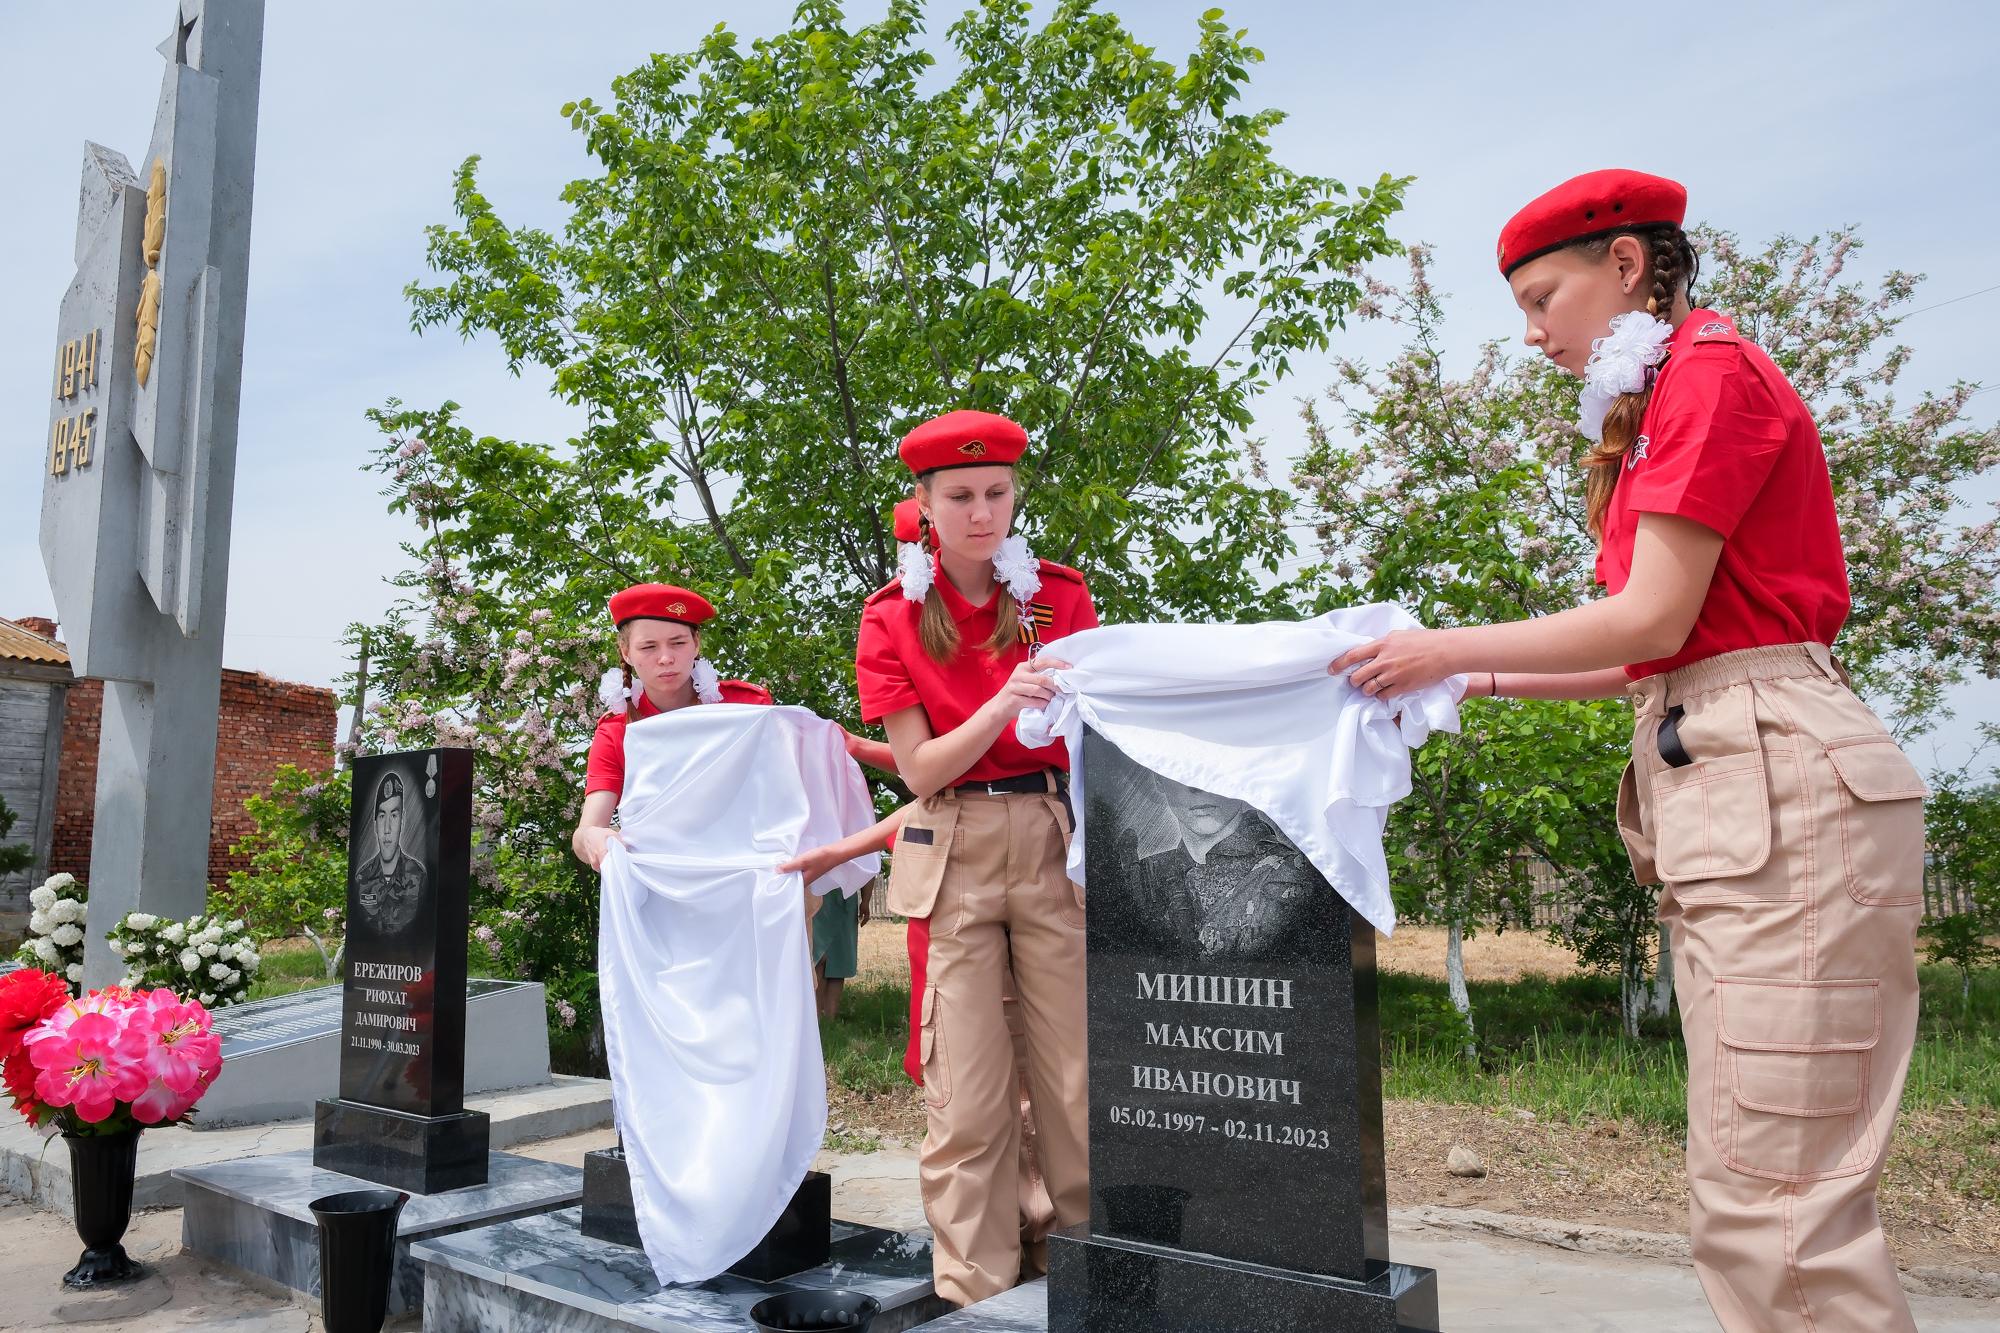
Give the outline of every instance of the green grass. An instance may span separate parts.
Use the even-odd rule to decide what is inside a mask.
[[[1637,1042],[1622,1035],[1616,979],[1578,975],[1555,980],[1532,975],[1515,983],[1469,983],[1479,1056],[1476,1066],[1462,1056],[1444,981],[1386,971],[1379,979],[1385,1097],[1524,1110],[1568,1120],[1617,1119],[1651,1124],[1684,1133],[1686,1063],[1675,1020],[1647,1020]]]
[[[827,1067],[838,1085],[863,1096],[874,1096],[911,1085],[902,1065],[907,1043],[909,1019],[909,992],[906,985],[860,989],[850,983],[843,992],[837,1018],[820,1023],[821,1042]]]
[[[1384,1096],[1527,1111],[1571,1121],[1614,1119],[1650,1124],[1675,1133],[1686,1133],[1686,1057],[1676,1016],[1645,1020],[1636,1042],[1621,1033],[1617,980],[1592,976],[1469,984],[1478,1041],[1476,1065],[1463,1058],[1443,981],[1387,971],[1380,976]],[[2000,970],[1976,976],[1969,1006],[1960,1005],[1960,978],[1953,968],[1920,967],[1920,1021],[1903,1104],[1914,1111],[1947,1106],[2000,1107]]]
[[[304,948],[291,948],[289,940],[281,950],[272,950],[275,941],[265,945],[261,964],[255,981],[249,989],[247,1000],[254,1001],[333,984],[335,980],[327,978],[318,952],[307,943]]]

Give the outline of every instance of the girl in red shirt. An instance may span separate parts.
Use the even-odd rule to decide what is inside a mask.
[[[869,598],[858,635],[857,672],[864,720],[884,725],[901,774],[919,800],[903,812],[889,884],[890,910],[930,923],[919,1016],[919,1046],[928,1120],[920,1167],[927,1216],[936,1235],[934,1273],[938,1295],[962,1306],[997,1294],[1046,1266],[1040,1241],[1023,1247],[1017,1187],[1023,1130],[1019,1081],[1003,1000],[1010,963],[1024,1038],[1039,1161],[1058,1227],[1088,1217],[1087,1074],[1084,1058],[1084,917],[1081,891],[1067,878],[1067,751],[1026,748],[1014,734],[1017,713],[1052,697],[1046,670],[1064,665],[1039,656],[1041,643],[1097,624],[1087,587],[1078,572],[1033,558],[1010,532],[1016,500],[1014,464],[1027,445],[1019,425],[989,413],[961,411],[924,423],[903,440],[899,454],[914,473],[923,529],[939,538],[938,554],[906,562],[902,578]]]
[[[1830,650],[1850,605],[1829,473],[1811,414],[1776,366],[1720,313],[1689,305],[1697,258],[1681,228],[1687,196],[1677,183],[1629,171],[1603,171],[1576,178],[1528,205],[1502,231],[1498,262],[1528,323],[1526,341],[1585,382],[1581,428],[1591,440],[1585,496],[1607,598],[1556,615],[1495,626],[1396,632],[1330,664],[1370,693],[1394,696],[1469,672],[1472,693],[1566,700],[1632,695],[1638,716],[1617,814],[1640,883],[1660,881],[1688,1059],[1690,1216],[1694,1264],[1725,1330],[1914,1330],[1876,1212],[1875,1193],[1914,1039],[1917,995],[1913,945],[1921,908],[1924,783],[1875,714],[1855,696]]]
[[[740,680],[722,680],[700,653],[700,627],[716,615],[708,600],[686,589],[664,584],[641,584],[623,590],[610,599],[610,612],[617,627],[620,668],[607,676],[604,691],[610,710],[599,722],[587,759],[586,795],[572,841],[573,853],[593,870],[599,870],[609,840],[617,836],[611,824],[624,784],[624,731],[631,722],[700,703],[773,704],[773,697],[763,687]],[[823,848],[778,868],[783,872],[802,871],[808,885],[840,862],[886,847],[895,823],[893,816],[861,834],[835,844],[846,852],[831,859]],[[894,773],[891,747],[848,734],[847,749],[859,762]],[[818,897],[807,892],[808,916],[817,907]]]

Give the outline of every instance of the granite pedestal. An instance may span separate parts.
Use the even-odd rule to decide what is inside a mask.
[[[727,1271],[764,1284],[829,1263],[832,1232],[831,1203],[832,1177],[826,1173],[811,1170],[761,1242]],[[627,1162],[621,1147],[590,1152],[585,1156],[581,1231],[586,1238],[637,1248],[642,1247]]]
[[[947,1313],[950,1307],[933,1294],[931,1244],[926,1239],[835,1220],[828,1263],[768,1284],[729,1274],[700,1283],[660,1287],[643,1251],[583,1235],[579,1207],[423,1240],[410,1253],[425,1264],[424,1327],[427,1333],[608,1333],[642,1329],[654,1333],[748,1333],[748,1310],[766,1296],[789,1290],[837,1287],[867,1292],[883,1304],[870,1333],[898,1333]]]
[[[310,1149],[181,1169],[173,1173],[184,1191],[182,1238],[184,1246],[286,1287],[315,1310],[320,1292],[317,1226],[308,1204],[324,1195],[370,1187],[370,1182],[316,1167]],[[423,1304],[423,1263],[410,1257],[411,1244],[573,1205],[581,1197],[582,1173],[578,1168],[495,1152],[486,1161],[487,1182],[476,1187],[411,1198],[400,1216],[390,1314],[416,1312]]]

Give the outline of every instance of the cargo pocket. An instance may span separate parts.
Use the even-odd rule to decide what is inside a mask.
[[[1714,758],[1657,773],[1652,780],[1655,823],[1655,863],[1660,877],[1669,884],[1741,878],[1763,869],[1771,852],[1772,826],[1766,758],[1761,749]],[[1744,896],[1763,898],[1773,896],[1744,887]]]
[[[1659,875],[1656,868],[1653,841],[1644,831],[1640,803],[1637,762],[1631,759],[1626,766],[1621,778],[1616,805],[1616,817],[1619,831],[1627,849],[1637,884],[1644,885],[1659,882]]]
[[[1721,977],[1716,980],[1719,1040],[1714,1137],[1726,1165],[1740,1174],[1799,1183],[1851,1175],[1870,1169],[1876,1155],[1867,1104],[1871,1053],[1880,1036],[1881,1020],[1878,980],[1790,981]]]
[[[906,917],[930,917],[949,860],[960,809],[956,800],[937,802],[934,810],[928,801],[906,814],[892,851],[887,905],[891,913]]]
[[[1850,897],[1865,905],[1912,905],[1922,901],[1924,830],[1923,799],[1931,794],[1915,767],[1891,737],[1880,733],[1827,742],[1825,752],[1840,780],[1840,811],[1843,863]]]
[[[940,1021],[942,1007],[936,983],[926,985],[921,1015],[920,1061],[923,1074],[924,1099],[928,1107],[941,1108],[948,1104],[951,1094],[951,1086],[948,1054]]]

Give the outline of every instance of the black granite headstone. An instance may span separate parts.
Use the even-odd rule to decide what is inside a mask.
[[[340,1096],[316,1104],[314,1165],[410,1192],[428,1194],[487,1182],[488,1116],[463,1109],[467,940],[473,752],[465,749],[433,749],[359,758],[354,764],[341,1039]]]
[[[1146,770],[1093,731],[1084,740],[1089,908],[1087,930],[1091,1220],[1050,1236],[1050,1327],[1053,1333],[1204,1333],[1273,1328],[1376,1329],[1437,1328],[1435,1274],[1389,1262],[1373,931],[1275,825],[1246,803],[1197,791]]]

